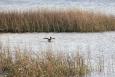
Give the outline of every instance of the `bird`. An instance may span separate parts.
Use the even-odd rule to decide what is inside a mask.
[[[49,43],[50,42],[51,42],[52,39],[56,39],[54,38],[50,37],[48,38],[44,38],[42,39],[47,39]]]

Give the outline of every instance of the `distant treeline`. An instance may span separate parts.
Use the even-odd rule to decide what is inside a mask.
[[[76,10],[76,11],[71,10],[67,10],[61,11],[63,10],[54,11],[48,10],[44,11],[39,10],[35,11],[28,11],[24,12],[20,11],[15,11],[9,12],[11,11],[5,12],[0,12],[0,32],[32,32],[94,32],[107,31],[111,31],[115,30],[115,20],[114,16],[106,15],[100,13],[96,13],[85,11]]]

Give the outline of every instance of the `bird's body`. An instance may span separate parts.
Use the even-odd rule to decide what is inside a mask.
[[[47,42],[51,42],[52,39],[56,39],[51,37],[49,38],[43,38],[46,39],[49,41]]]

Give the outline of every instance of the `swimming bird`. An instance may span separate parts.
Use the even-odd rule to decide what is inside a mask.
[[[49,43],[50,42],[51,42],[52,39],[56,39],[51,37],[49,38],[44,38],[42,39],[47,39]]]

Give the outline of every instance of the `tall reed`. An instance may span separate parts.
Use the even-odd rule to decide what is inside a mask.
[[[114,31],[115,29],[115,18],[114,16],[106,15],[100,13],[96,13],[85,11],[81,10],[83,11],[78,10],[74,9],[76,10],[58,10],[54,11],[50,10],[45,10],[29,11],[24,12],[22,11],[16,11],[0,12],[0,32],[92,32],[109,31]]]

